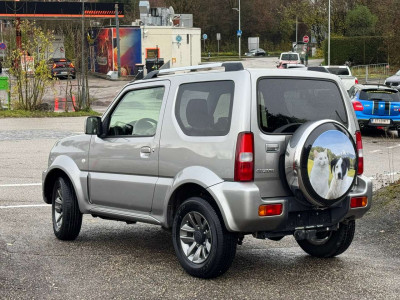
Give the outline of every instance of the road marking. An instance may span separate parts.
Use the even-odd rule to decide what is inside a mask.
[[[4,184],[0,185],[0,187],[16,187],[31,186],[40,186],[43,184],[41,183],[27,183],[25,184]]]
[[[48,204],[38,204],[36,205],[16,205],[4,206],[0,206],[0,209],[14,208],[18,208],[35,207],[50,207],[50,205]]]
[[[395,148],[400,147],[400,144],[396,144],[398,145],[386,147],[387,149],[391,149]]]
[[[369,152],[371,153],[381,152],[383,150],[378,150],[380,149],[371,151]]]

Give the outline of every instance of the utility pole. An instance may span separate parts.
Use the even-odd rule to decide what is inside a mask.
[[[299,23],[296,15],[296,51],[297,49],[297,42],[298,38],[297,37],[297,33],[299,32],[298,27],[299,29]]]
[[[328,67],[330,64],[330,49],[331,51],[330,42],[330,33],[331,29],[330,31],[331,19],[331,2],[332,1],[328,0]]]
[[[86,107],[86,88],[85,75],[84,77],[85,71],[85,62],[84,47],[85,43],[84,36],[84,11],[85,13],[84,6],[84,0],[82,0],[82,9],[81,28],[81,74],[81,78],[82,86],[81,84],[82,90],[82,103],[83,107]]]
[[[241,29],[241,1],[239,0],[238,10],[239,16],[239,33]],[[240,33],[239,40],[239,59],[241,59],[241,35]]]
[[[115,4],[115,10],[116,26],[116,30],[117,48],[117,56],[118,74],[118,78],[121,77],[121,66],[120,49],[120,39],[119,26],[118,9],[118,4]]]

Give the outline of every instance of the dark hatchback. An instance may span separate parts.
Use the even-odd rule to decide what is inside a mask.
[[[67,59],[65,58],[53,58],[48,61],[48,64],[51,69],[51,76],[61,78],[72,77],[74,80],[76,76],[76,71],[73,63]]]
[[[349,91],[349,95],[352,101],[353,107],[361,129],[371,128],[392,129],[397,130],[400,138],[400,94],[398,90],[381,85],[364,85],[356,84]]]

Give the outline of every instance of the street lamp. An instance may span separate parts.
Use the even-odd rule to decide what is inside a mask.
[[[328,0],[328,67],[330,64],[330,49],[331,51],[330,42],[330,32],[331,16],[331,2],[332,1]]]
[[[239,15],[239,26],[238,30],[239,46],[239,59],[241,59],[241,13],[240,9],[241,5],[240,6],[241,2],[240,4],[241,1],[239,0],[238,3],[238,8],[232,8],[232,9],[237,11]]]

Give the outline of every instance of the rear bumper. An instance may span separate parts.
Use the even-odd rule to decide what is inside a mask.
[[[376,127],[386,127],[392,129],[400,129],[400,116],[397,118],[389,118],[385,116],[373,116],[375,117],[367,118],[362,118],[364,119],[359,118],[358,120],[359,126],[361,129],[369,127],[371,128]],[[390,124],[376,124],[372,123],[371,119],[381,119],[390,120]]]
[[[361,218],[369,209],[371,205],[372,195],[372,184],[370,180],[363,176],[359,176],[357,184],[346,199],[328,209],[314,209],[308,206],[303,205],[293,197],[261,198],[257,186],[253,183],[224,182],[213,186],[208,189],[209,191],[217,201],[227,228],[229,231],[247,233],[263,232],[278,233],[284,235],[293,233],[296,228],[326,227],[334,225],[346,219],[354,219]],[[264,217],[258,216],[258,210],[259,206],[264,204],[283,204],[283,210],[281,215]],[[356,196],[368,196],[368,206],[361,208],[350,209],[350,198]]]

